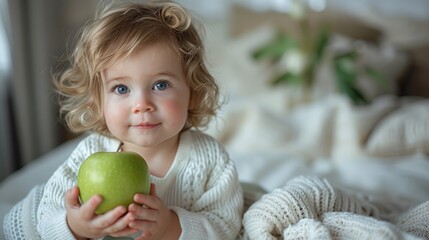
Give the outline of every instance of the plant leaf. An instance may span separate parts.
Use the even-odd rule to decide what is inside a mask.
[[[346,61],[350,63],[349,59],[337,59],[334,63],[334,70],[336,78],[337,88],[338,86],[339,91],[347,95],[351,99],[353,103],[357,105],[368,104],[369,102],[362,92],[355,86],[357,77],[356,71],[351,71],[348,65],[341,61]]]
[[[293,74],[289,72],[284,73],[274,78],[271,82],[272,86],[276,86],[283,83],[286,84],[293,84],[298,85],[302,83],[303,81],[303,77],[300,75]]]
[[[261,47],[252,52],[252,58],[256,60],[267,58],[279,59],[285,52],[291,49],[297,49],[299,46],[298,42],[292,37],[287,35],[283,32],[279,32],[273,41],[272,41]]]
[[[357,52],[354,50],[350,50],[352,51],[349,51],[339,54],[336,55],[334,59],[336,60],[339,59],[349,59],[353,61],[357,60],[358,56],[359,56]]]
[[[313,82],[314,76],[316,69],[322,58],[326,48],[329,42],[330,34],[328,28],[323,28],[320,32],[315,44],[310,54],[309,58],[309,62],[305,72],[306,78],[308,80],[305,84],[308,86],[311,86]]]
[[[312,52],[311,61],[312,68],[314,68],[319,64],[321,60],[325,50],[329,42],[330,36],[330,31],[328,28],[324,27],[320,32]]]
[[[356,63],[355,65],[358,56],[356,52],[357,51],[351,51],[335,56],[333,62],[334,60],[334,65],[337,77],[339,80],[348,82],[352,83],[356,81],[358,77],[358,73],[356,67]]]
[[[379,72],[373,68],[366,66],[364,69],[366,74],[370,76],[372,79],[376,80],[378,84],[386,89],[388,88],[388,83],[384,75]]]

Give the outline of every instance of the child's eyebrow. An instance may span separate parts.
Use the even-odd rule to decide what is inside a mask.
[[[168,71],[161,71],[154,74],[149,77],[161,77],[165,76],[170,77],[174,79],[179,79],[180,77],[178,74],[167,70]],[[120,81],[124,81],[130,79],[130,77],[126,76],[111,76],[113,77],[104,76],[104,82],[109,83],[109,82]]]
[[[167,76],[175,78],[176,78],[180,77],[176,74],[172,72],[166,71],[158,73],[155,75],[160,76]]]
[[[105,77],[104,80],[105,78],[105,82],[110,83],[108,82],[122,81],[127,79],[127,77],[123,76],[119,76],[117,77],[109,78]]]

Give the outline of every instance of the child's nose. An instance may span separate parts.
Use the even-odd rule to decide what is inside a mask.
[[[133,104],[132,111],[133,113],[150,112],[154,111],[155,109],[155,107],[150,98],[150,97],[144,95],[140,97],[138,98],[140,99],[136,99],[135,103]]]

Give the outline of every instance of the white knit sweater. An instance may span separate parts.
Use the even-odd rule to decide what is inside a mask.
[[[235,239],[240,231],[243,207],[243,195],[238,178],[235,166],[222,146],[212,138],[199,132],[193,131],[187,131],[181,134],[179,147],[173,164],[165,177],[159,178],[151,175],[151,180],[156,186],[158,195],[170,209],[176,212],[179,218],[182,230],[181,239]],[[120,141],[97,134],[91,134],[80,143],[65,163],[56,170],[43,189],[39,189],[37,193],[33,193],[31,202],[36,202],[40,200],[36,214],[36,219],[32,221],[32,213],[22,213],[26,209],[25,205],[30,205],[28,197],[14,207],[8,215],[4,225],[10,225],[5,233],[10,239],[16,239],[18,235],[44,239],[74,239],[66,222],[66,213],[64,201],[65,192],[76,184],[77,173],[81,164],[90,154],[101,151],[117,151]],[[37,223],[37,236],[28,236],[34,229],[34,221]],[[12,226],[18,222],[23,226]],[[24,216],[28,219],[14,219]],[[44,192],[40,199],[40,192]]]

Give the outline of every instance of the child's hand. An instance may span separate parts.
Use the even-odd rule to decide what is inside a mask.
[[[143,231],[143,233],[136,240],[163,239],[178,239],[181,233],[180,223],[178,217],[175,212],[171,211],[167,207],[157,195],[154,184],[151,184],[150,195],[138,194],[134,195],[134,203],[129,206],[128,211],[133,214],[135,219],[129,223],[129,227]]]
[[[100,215],[95,215],[95,210],[102,201],[102,197],[97,195],[90,198],[85,204],[81,205],[78,198],[79,190],[76,186],[67,191],[65,198],[67,217],[67,222],[72,232],[77,239],[98,238],[108,235],[116,237],[126,236],[136,232],[136,230],[127,226],[134,219],[133,215],[129,213],[125,214],[127,210],[124,206],[119,206],[112,210]]]

